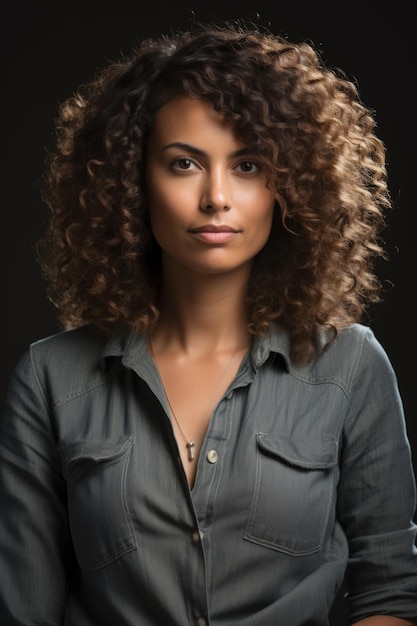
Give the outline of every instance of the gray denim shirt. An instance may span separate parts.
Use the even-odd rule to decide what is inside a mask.
[[[416,504],[411,455],[396,378],[386,353],[369,328],[353,324],[311,364],[297,368],[290,362],[287,335],[273,332],[267,338],[257,338],[230,387],[214,411],[198,462],[195,487],[190,491],[178,453],[164,393],[144,337],[128,332],[104,341],[87,328],[63,332],[33,344],[19,362],[11,378],[0,427],[0,626],[24,625],[107,626],[324,626],[347,566],[349,620],[353,621],[379,612],[409,619],[417,618],[417,573],[416,528],[412,521]]]

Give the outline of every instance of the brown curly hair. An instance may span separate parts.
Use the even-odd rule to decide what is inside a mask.
[[[362,104],[357,87],[340,71],[326,67],[312,44],[304,42],[296,44],[250,24],[200,24],[185,32],[146,39],[137,45],[130,56],[110,64],[61,105],[56,122],[56,147],[49,155],[43,183],[43,199],[52,211],[48,228],[36,251],[48,284],[48,296],[58,310],[59,319],[66,328],[89,324],[108,333],[123,323],[143,333],[157,320],[158,308],[159,251],[150,231],[144,180],[146,138],[151,131],[156,112],[171,99],[179,94],[207,100],[234,128],[242,139],[256,151],[265,164],[269,185],[276,195],[276,208],[270,239],[254,261],[247,294],[251,333],[263,334],[271,324],[287,329],[290,336],[294,361],[302,363],[314,358],[317,329],[327,325],[335,337],[340,327],[361,320],[367,307],[381,299],[381,285],[375,271],[375,260],[385,256],[381,235],[385,209],[390,206],[385,163],[385,146],[376,136],[373,112]]]

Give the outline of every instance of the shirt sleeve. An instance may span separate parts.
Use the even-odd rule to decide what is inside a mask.
[[[402,403],[395,374],[387,355],[370,330],[366,336],[356,368],[351,390],[350,410],[345,425],[341,462],[341,476],[338,491],[338,516],[344,528],[349,544],[349,562],[347,572],[347,595],[349,622],[353,623],[368,616],[380,614],[390,615],[410,620],[417,618],[417,566],[416,527],[412,520],[416,509],[416,489],[410,449]]]
[[[66,591],[66,574],[69,570],[72,557],[66,514],[66,493],[55,442],[52,415],[38,381],[28,352],[22,357],[11,376],[0,421],[0,623],[8,626],[38,624],[58,625],[63,623]]]

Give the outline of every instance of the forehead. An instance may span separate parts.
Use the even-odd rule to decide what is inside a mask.
[[[201,99],[184,96],[175,98],[167,103],[156,113],[153,131],[150,139],[161,143],[172,143],[177,141],[186,142],[192,141],[205,144],[211,144],[218,142],[233,144],[234,149],[237,145],[244,146],[231,124],[214,109],[211,104]]]

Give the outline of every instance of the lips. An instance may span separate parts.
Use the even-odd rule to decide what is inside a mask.
[[[196,233],[202,233],[206,232],[211,233],[225,233],[223,232],[231,233],[235,233],[239,231],[229,226],[225,225],[218,225],[208,224],[197,228],[191,229],[191,232]]]
[[[202,242],[212,244],[223,244],[232,240],[239,232],[238,230],[226,225],[218,225],[208,224],[196,228],[190,229],[191,233]]]

